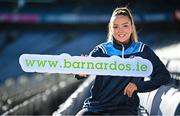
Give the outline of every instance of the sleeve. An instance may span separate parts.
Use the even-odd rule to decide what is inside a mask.
[[[101,56],[102,51],[97,45],[89,54],[89,56],[96,57]],[[77,75],[74,75],[75,78],[79,80],[81,79],[85,79],[85,78],[80,76],[76,74]]]
[[[132,79],[132,82],[135,83],[138,89],[138,92],[149,92],[158,88],[162,85],[168,84],[170,81],[170,75],[168,71],[165,66],[158,57],[153,51],[150,47],[146,46],[145,46],[144,50],[146,58],[150,60],[153,66],[153,71],[151,75],[150,76],[150,80],[148,81],[144,81],[144,79],[142,78],[137,79],[137,78]]]

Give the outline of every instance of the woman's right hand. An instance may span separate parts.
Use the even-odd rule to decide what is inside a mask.
[[[77,74],[78,76],[83,77],[84,77],[84,78],[88,76],[87,74]]]

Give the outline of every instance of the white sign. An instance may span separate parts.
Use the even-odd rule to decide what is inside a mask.
[[[146,77],[151,75],[153,69],[152,64],[149,60],[141,58],[142,57],[126,58],[121,58],[117,56],[105,57],[92,57],[74,56],[64,53],[65,54],[57,55],[49,55],[29,54],[24,54],[20,56],[19,61],[22,68],[25,72],[29,72],[52,73],[76,74],[84,74],[105,75],[120,76],[141,77]]]

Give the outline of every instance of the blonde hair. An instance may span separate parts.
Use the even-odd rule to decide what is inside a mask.
[[[112,41],[113,40],[113,36],[111,30],[112,25],[113,17],[120,15],[126,16],[130,19],[132,27],[133,27],[133,32],[132,32],[130,37],[131,41],[133,41],[137,42],[138,41],[138,37],[137,34],[136,29],[132,15],[130,11],[127,7],[118,7],[120,8],[116,8],[113,12],[111,18],[109,22],[108,27],[109,31],[108,29],[109,33],[108,31],[108,41]]]

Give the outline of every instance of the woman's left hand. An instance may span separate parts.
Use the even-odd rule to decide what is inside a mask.
[[[124,91],[124,95],[128,95],[128,97],[132,97],[133,94],[136,90],[137,92],[137,86],[133,83],[129,82],[127,86],[125,87]]]

